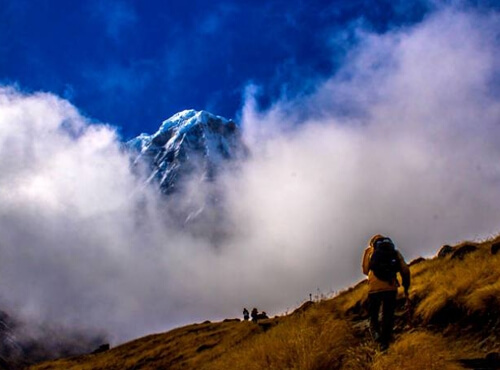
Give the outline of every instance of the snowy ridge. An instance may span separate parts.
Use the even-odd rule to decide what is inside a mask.
[[[184,175],[191,174],[198,170],[198,174],[202,180],[210,180],[226,161],[243,156],[245,152],[244,146],[241,141],[239,127],[232,121],[205,111],[184,110],[163,121],[157,132],[151,135],[142,134],[127,143],[127,147],[135,153],[134,166],[145,165],[146,169],[147,182],[158,182],[162,192],[167,194],[173,192],[179,181]]]

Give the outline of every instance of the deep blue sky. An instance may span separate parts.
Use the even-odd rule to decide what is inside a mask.
[[[66,98],[92,119],[118,126],[125,139],[143,132],[152,133],[158,128],[162,120],[179,111],[187,108],[204,109],[229,118],[235,118],[242,106],[245,87],[251,83],[261,86],[259,103],[263,108],[282,94],[289,96],[311,92],[316,82],[333,73],[342,61],[342,57],[355,41],[352,31],[355,25],[381,33],[393,28],[420,21],[432,8],[427,1],[401,1],[347,0],[343,1],[297,0],[276,1],[262,0],[193,1],[185,0],[158,1],[96,0],[78,1],[56,0],[0,0],[0,84],[16,84],[24,91],[48,91]]]

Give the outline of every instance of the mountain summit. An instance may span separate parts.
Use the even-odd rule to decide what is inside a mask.
[[[161,192],[168,194],[174,191],[183,177],[187,175],[194,175],[204,179],[210,180],[226,161],[244,156],[246,150],[241,140],[241,132],[237,124],[233,121],[204,111],[185,110],[176,114],[164,121],[156,133],[149,135],[144,133],[127,142],[127,147],[135,153],[134,166],[146,172],[147,182],[158,182]]]

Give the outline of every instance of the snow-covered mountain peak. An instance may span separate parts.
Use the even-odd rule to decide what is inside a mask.
[[[202,169],[202,178],[212,178],[215,172],[222,166],[224,162],[238,157],[245,152],[238,126],[232,121],[205,111],[190,110],[182,111],[163,121],[157,132],[152,135],[142,134],[128,142],[127,146],[138,154],[134,162],[137,164],[141,162],[149,166],[151,172],[147,181],[158,181],[163,192],[167,193],[172,191],[181,176],[192,172],[194,168]]]
[[[162,124],[159,129],[157,133],[158,134],[172,129],[179,128],[182,126],[195,124],[198,120],[198,115],[199,117],[200,112],[190,109],[191,110],[186,110],[179,112],[175,114],[171,117],[162,122]]]
[[[227,119],[210,113],[205,111],[198,111],[190,109],[182,111],[163,121],[158,131],[149,137],[156,145],[164,145],[170,141],[175,141],[178,136],[188,133],[197,127],[200,127],[203,131],[212,132],[217,132],[222,134],[226,131],[234,131],[236,127],[233,121]],[[137,138],[148,139],[147,135],[143,134]]]
[[[190,126],[200,123],[206,124],[210,120],[218,120],[222,124],[226,124],[230,121],[222,117],[213,114],[203,110],[199,111],[188,109],[175,114],[171,117],[164,121],[163,121],[161,126],[157,133],[168,131],[174,129],[189,129]]]

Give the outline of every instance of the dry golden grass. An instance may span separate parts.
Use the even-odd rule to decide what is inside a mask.
[[[334,299],[335,307],[337,311],[343,313],[347,312],[355,306],[360,304],[367,299],[368,295],[368,285],[364,282],[359,283],[354,287],[347,290],[339,293]]]
[[[257,326],[246,322],[230,322],[226,323],[218,323],[196,324],[174,330],[168,333],[151,335],[125,344],[100,354],[82,356],[50,362],[31,367],[33,369],[72,369],[85,370],[114,369],[118,370],[135,368],[148,369],[163,369],[198,368],[203,364],[211,361],[224,353],[234,345],[249,338],[261,332]]]
[[[495,307],[499,308],[500,288],[500,271],[499,267],[500,255],[491,255],[489,249],[489,242],[479,246],[477,251],[465,256],[463,260],[446,258],[427,261],[416,266],[421,271],[414,277],[411,291],[413,295],[417,296],[420,302],[415,312],[425,323],[429,322],[445,307],[451,305],[470,314],[474,313],[483,314]]]
[[[372,370],[390,370],[397,369],[414,370],[431,369],[440,370],[447,369],[449,370],[462,369],[464,368],[452,360],[456,360],[456,353],[450,352],[450,345],[441,335],[420,331],[403,334],[399,340],[385,353],[376,356],[372,365]]]
[[[203,368],[208,369],[300,369],[306,370],[319,369],[331,369],[340,368],[341,362],[347,351],[356,341],[347,321],[330,318],[326,319],[321,316],[301,315],[303,316],[294,317],[262,334],[254,337],[249,341],[242,344],[230,354]]]
[[[349,348],[346,352],[345,357],[343,361],[341,369],[356,370],[369,370],[372,368],[372,364],[373,360],[377,353],[377,350],[372,341],[364,340],[353,346]]]

